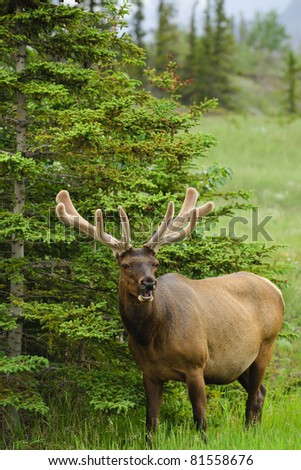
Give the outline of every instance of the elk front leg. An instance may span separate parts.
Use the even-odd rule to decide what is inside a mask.
[[[143,380],[146,397],[146,419],[147,439],[147,443],[151,448],[151,434],[155,432],[157,427],[160,410],[162,401],[163,389],[163,382],[158,380],[153,380],[148,377],[144,374]]]
[[[206,413],[206,394],[205,383],[202,369],[198,372],[191,375],[187,377],[186,381],[188,389],[189,397],[192,405],[194,421],[197,429],[201,431],[203,438],[205,442],[207,441],[206,432],[207,428]]]

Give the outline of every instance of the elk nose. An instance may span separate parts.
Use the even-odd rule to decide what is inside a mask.
[[[153,278],[145,278],[141,280],[141,285],[143,288],[144,289],[150,292],[151,291],[155,289],[157,284],[157,280]]]

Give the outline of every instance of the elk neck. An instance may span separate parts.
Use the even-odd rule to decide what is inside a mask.
[[[119,287],[119,308],[121,317],[125,327],[128,332],[139,345],[146,345],[150,344],[153,338],[158,335],[162,324],[162,308],[158,309],[157,307],[158,303],[156,300],[159,288],[155,291],[153,300],[149,302],[140,302],[137,297],[131,294],[120,282]]]

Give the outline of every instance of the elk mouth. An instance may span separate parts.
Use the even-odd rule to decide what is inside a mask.
[[[139,294],[138,296],[138,300],[141,302],[149,302],[153,300],[153,289],[151,290],[146,289],[142,289]]]

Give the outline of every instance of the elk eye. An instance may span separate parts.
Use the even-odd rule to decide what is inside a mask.
[[[126,270],[130,268],[130,265],[126,263],[123,263],[122,266],[122,268]]]
[[[159,262],[154,262],[152,265],[153,268],[157,268],[159,264]]]

